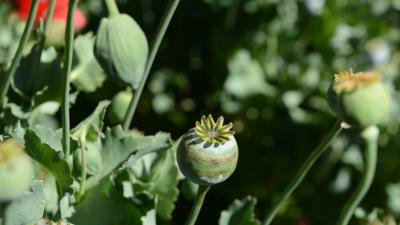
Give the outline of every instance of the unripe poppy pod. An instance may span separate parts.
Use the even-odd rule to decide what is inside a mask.
[[[112,79],[121,83],[128,84],[136,89],[143,76],[148,54],[148,43],[145,35],[140,27],[133,18],[125,14],[121,14],[108,18],[103,18],[96,36],[95,41],[94,53],[96,58],[103,69]]]
[[[341,119],[350,125],[363,128],[372,125],[376,125],[384,121],[390,116],[391,108],[391,96],[381,79],[382,78],[381,74],[374,72],[361,72],[353,73],[351,69],[348,71],[342,71],[338,74],[335,75],[335,79],[330,86],[328,93],[328,102],[333,111],[335,111]]]
[[[195,183],[202,185],[213,185],[225,181],[234,171],[236,167],[238,158],[238,146],[236,141],[231,130],[233,124],[223,125],[223,117],[221,117],[215,122],[210,114],[207,118],[203,116],[200,122],[196,122],[196,127],[191,129],[181,138],[177,152],[177,159],[180,170],[188,179]]]

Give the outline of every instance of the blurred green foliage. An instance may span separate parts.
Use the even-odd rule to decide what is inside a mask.
[[[226,120],[233,121],[240,152],[240,157],[237,171],[228,181],[213,188],[205,202],[204,213],[200,215],[198,224],[216,224],[222,210],[227,209],[234,198],[244,199],[245,203],[236,201],[224,214],[223,221],[229,220],[229,211],[233,207],[255,207],[255,215],[260,219],[289,182],[312,149],[317,146],[334,122],[335,116],[329,109],[325,99],[328,85],[337,70],[351,68],[355,71],[370,70],[381,72],[395,100],[392,115],[381,128],[379,158],[377,175],[372,187],[362,205],[366,212],[371,212],[376,206],[400,219],[400,141],[398,137],[400,120],[399,94],[400,32],[400,0],[199,0],[195,1],[182,1],[161,48],[132,126],[146,133],[155,133],[160,130],[169,131],[176,140],[204,114],[225,115]],[[359,179],[363,163],[361,151],[363,147],[356,131],[351,130],[343,133],[319,162],[279,215],[275,224],[334,224],[340,209]],[[100,100],[110,99],[125,88],[105,79],[102,71],[96,66],[97,70],[89,70],[93,57],[81,44],[94,42],[90,32],[96,32],[100,18],[107,14],[101,0],[81,0],[80,6],[89,18],[89,24],[79,35],[75,44],[76,52],[76,65],[73,71],[74,92],[79,93],[79,97],[71,109],[72,123],[76,125],[90,114]],[[148,39],[152,39],[166,4],[163,0],[118,1],[121,11],[130,15],[140,24]],[[15,48],[23,26],[11,16],[13,7],[0,0],[0,74],[4,71]],[[183,224],[192,203],[180,194],[171,224]],[[47,116],[36,119],[37,123],[59,126],[59,115],[53,110],[46,108]],[[14,86],[13,100],[24,107],[40,109],[36,103],[28,102],[18,95],[18,82]],[[248,194],[258,198],[257,206],[252,198],[245,198]],[[58,59],[52,57],[45,63],[50,64]],[[60,76],[55,72],[46,76]],[[50,47],[45,54],[52,54]],[[157,189],[150,194],[157,195]]]

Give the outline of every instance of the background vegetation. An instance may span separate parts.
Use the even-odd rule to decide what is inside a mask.
[[[373,186],[361,206],[367,214],[375,208],[380,208],[400,218],[400,199],[399,114],[398,99],[399,82],[400,0],[207,0],[189,1],[183,0],[173,20],[156,59],[154,67],[133,123],[135,128],[147,134],[153,134],[160,130],[170,132],[175,140],[192,126],[203,114],[224,115],[226,120],[233,122],[240,151],[240,157],[237,171],[227,182],[215,186],[208,196],[197,224],[216,224],[220,214],[235,199],[251,195],[257,197],[256,216],[261,218],[283,190],[307,156],[319,143],[335,121],[335,117],[326,104],[326,91],[334,73],[341,69],[381,71],[396,100],[392,115],[382,127],[380,144],[378,168]],[[351,131],[346,131],[333,143],[332,147],[315,166],[306,180],[295,193],[277,219],[274,224],[323,225],[334,224],[341,208],[359,179],[363,162],[359,137]],[[73,89],[79,96],[71,109],[72,128],[89,115],[100,100],[109,99],[124,88],[106,79],[100,70],[91,70],[76,75]],[[118,4],[121,12],[129,14],[139,23],[149,39],[153,36],[165,8],[166,0],[119,0]],[[11,18],[14,10],[12,3],[2,0],[0,4],[0,64],[5,65],[14,50],[23,28],[21,22]],[[77,35],[89,35],[97,30],[101,18],[108,14],[101,0],[83,0],[78,4],[88,18],[88,25]],[[171,224],[182,224],[191,207],[191,200],[180,195]],[[56,113],[39,119],[39,123],[54,127],[60,127],[60,115]],[[21,106],[28,105],[14,89],[13,100]],[[58,76],[57,72],[48,72],[48,76]],[[363,211],[359,210],[356,215],[363,218]],[[83,64],[77,56],[76,66]],[[81,54],[78,47],[75,54]],[[62,52],[62,46],[56,50]]]

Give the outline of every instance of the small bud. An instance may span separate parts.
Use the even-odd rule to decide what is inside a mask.
[[[113,124],[117,124],[122,123],[126,114],[128,110],[129,105],[133,95],[132,91],[129,89],[127,90],[118,92],[112,99],[109,110],[108,111],[108,117],[111,123]]]
[[[98,172],[99,172],[103,165],[102,166],[102,161],[101,154],[98,148],[100,148],[94,143],[87,143],[87,149],[85,155],[86,153],[87,173],[90,175],[94,175]],[[83,163],[82,154],[80,149],[74,152],[74,161],[77,168],[82,169]]]

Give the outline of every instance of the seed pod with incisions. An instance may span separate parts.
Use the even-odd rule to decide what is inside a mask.
[[[182,173],[191,181],[201,185],[213,185],[225,181],[234,171],[236,167],[238,158],[238,148],[237,143],[234,137],[234,132],[231,131],[232,123],[223,126],[223,117],[219,117],[216,123],[210,114],[207,118],[203,116],[200,122],[196,122],[196,127],[191,129],[181,138],[177,152],[177,159],[179,167]]]
[[[129,16],[125,14],[120,14],[109,18],[102,18],[100,26],[95,41],[94,53],[96,58],[103,69],[111,78],[121,83],[129,84],[136,89],[143,76],[144,70],[148,55],[148,43],[144,33],[138,24]]]
[[[24,192],[28,190],[34,177],[34,171],[31,159],[25,153],[21,145],[20,145],[13,139],[8,139],[0,144],[0,202],[4,201],[8,201],[21,196]]]
[[[391,96],[381,79],[382,76],[378,73],[372,72],[361,72],[353,73],[351,69],[348,71],[342,71],[335,75],[335,79],[330,86],[328,93],[328,102],[333,111],[335,111],[341,119],[350,125],[363,128],[372,125],[376,125],[384,121],[390,116],[391,108]]]

